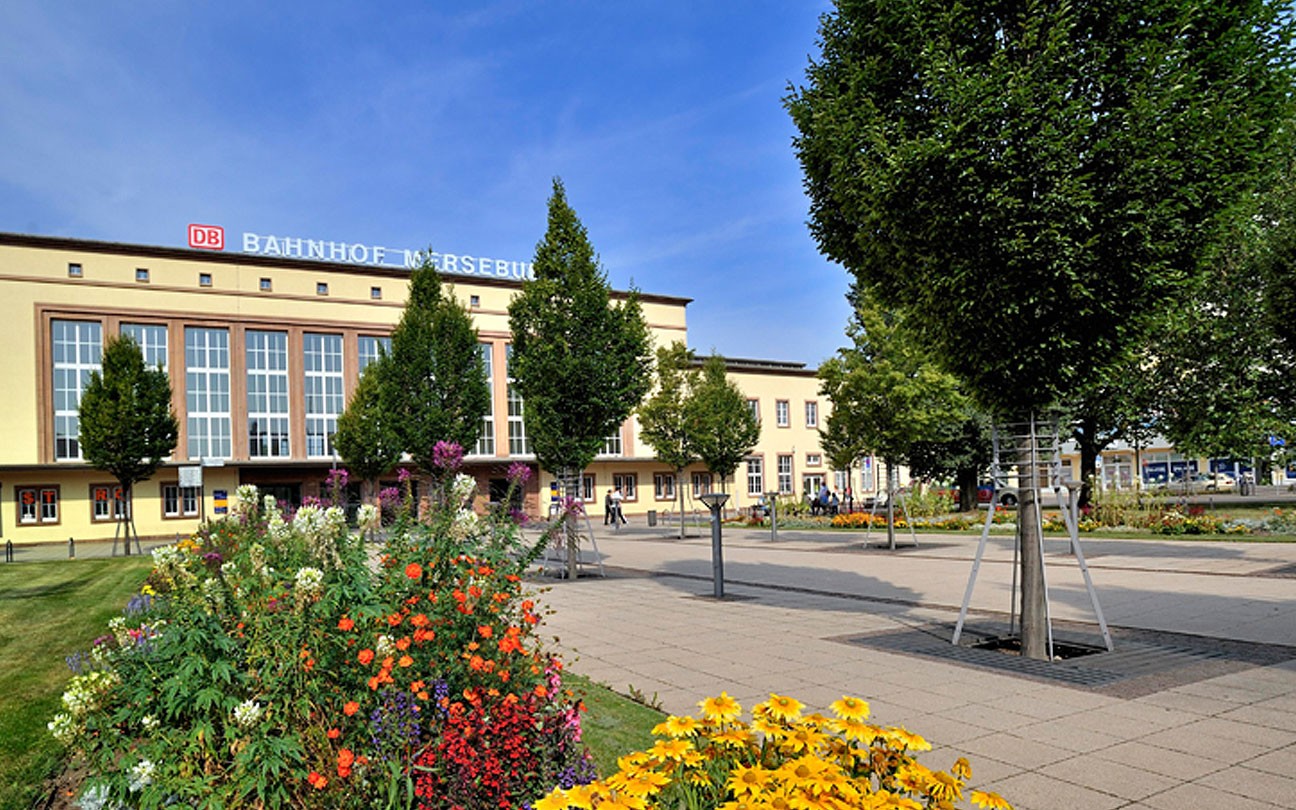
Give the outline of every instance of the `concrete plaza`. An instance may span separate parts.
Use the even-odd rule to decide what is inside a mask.
[[[1020,810],[1147,808],[1166,810],[1225,807],[1248,810],[1296,807],[1296,544],[1081,539],[1103,610],[1115,636],[1118,654],[1131,637],[1171,639],[1171,648],[1199,651],[1138,677],[1092,688],[1014,672],[886,649],[869,641],[913,635],[948,640],[964,593],[978,536],[919,536],[920,546],[891,551],[864,546],[862,534],[792,531],[725,530],[725,600],[713,599],[710,535],[678,540],[667,529],[631,525],[617,532],[595,527],[606,578],[591,567],[575,582],[550,580],[543,600],[555,611],[546,620],[574,670],[623,692],[634,687],[672,713],[697,713],[696,701],[725,689],[748,709],[773,692],[794,696],[819,712],[844,693],[869,700],[875,722],[905,726],[934,744],[921,760],[945,769],[961,754],[973,761],[973,785],[1001,793]],[[1045,542],[1052,615],[1063,632],[1098,637],[1088,593],[1065,540]],[[1012,538],[992,537],[979,573],[969,624],[989,632],[1006,631],[1012,566]]]

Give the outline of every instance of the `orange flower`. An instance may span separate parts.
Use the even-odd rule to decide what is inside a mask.
[[[486,667],[486,662],[481,656],[473,655],[468,662],[471,669],[478,671],[483,671]]]
[[[488,625],[483,625],[478,627],[478,632],[482,637],[487,638],[491,638],[493,634],[493,628]]]
[[[339,621],[337,626],[339,630],[345,631],[349,631],[353,629],[355,625],[354,621],[348,617],[343,617]]]
[[[341,735],[341,731],[335,727],[331,728],[327,731],[327,737],[330,739],[338,739]]]
[[[404,615],[399,613],[393,613],[387,617],[387,622],[391,627],[395,627],[401,624],[404,619]]]
[[[429,623],[428,617],[423,612],[410,617],[410,623],[413,627],[418,628],[426,627]]]
[[[535,695],[540,698],[545,698],[548,694],[548,690],[546,686],[542,684],[535,686],[534,691]]]
[[[369,649],[363,649],[358,655],[357,660],[363,665],[368,665],[373,661],[375,654],[373,650]]]
[[[359,704],[355,701],[348,701],[343,708],[344,715],[349,716],[353,716],[359,709]]]
[[[468,595],[474,598],[479,598],[482,596],[483,592],[481,588],[475,585],[469,587]]]
[[[407,668],[413,664],[413,658],[408,655],[403,655],[396,664],[400,667]]]
[[[412,580],[421,579],[423,572],[422,566],[416,562],[412,562],[407,565],[405,569],[405,575]]]
[[[411,641],[409,637],[403,637],[397,641],[395,645],[397,650],[404,651],[408,649],[410,645]]]
[[[327,778],[316,772],[312,771],[308,776],[308,782],[317,790],[322,789],[326,786],[328,782]]]

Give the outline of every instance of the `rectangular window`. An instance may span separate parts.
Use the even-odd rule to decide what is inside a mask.
[[[165,325],[124,323],[120,327],[121,335],[130,337],[140,348],[146,365],[167,371],[169,363],[168,354],[168,329]]]
[[[508,378],[507,393],[507,424],[510,455],[527,455],[532,453],[532,447],[526,436],[523,415],[523,399],[514,386],[511,373]],[[511,362],[512,348],[510,344],[506,349],[506,362]]]
[[[59,460],[77,460],[81,458],[79,439],[79,411],[80,399],[92,373],[101,369],[102,341],[101,323],[97,322],[55,320],[51,322],[52,340],[52,382],[55,450],[55,458]]]
[[[322,282],[317,282],[317,295],[323,296],[327,296],[329,293],[329,287],[328,283]]]
[[[229,458],[232,453],[229,332],[224,328],[185,327],[187,439],[187,456],[195,461],[204,457]]]
[[[475,308],[480,307],[480,296],[475,294],[470,296],[470,307]]]
[[[764,494],[763,473],[763,459],[760,457],[750,457],[746,459],[747,482],[747,494],[753,496],[760,496]]]
[[[776,425],[779,427],[790,427],[790,408],[789,401],[785,400],[776,400]]]
[[[622,437],[619,429],[617,432],[605,438],[604,446],[598,455],[611,456],[623,456],[623,450]]]
[[[143,283],[148,283],[150,279],[149,276],[149,270],[145,268],[137,268],[135,272],[135,281]]]
[[[480,343],[480,350],[487,386],[490,395],[487,402],[487,408],[482,420],[481,431],[473,451],[476,455],[491,456],[495,455],[494,424],[494,398],[492,344],[488,343]]]
[[[373,286],[370,291],[371,299],[376,300],[382,300],[382,288],[377,286]]]
[[[806,401],[805,406],[805,426],[808,428],[817,428],[818,420],[818,401]]]
[[[92,521],[111,521],[124,518],[125,514],[125,505],[121,486],[113,484],[103,484],[90,486]]]
[[[712,491],[712,477],[710,472],[694,472],[691,477],[692,496],[696,499],[705,493]]]
[[[250,457],[287,457],[289,453],[289,391],[287,333],[249,330],[245,333],[248,451]]]
[[[674,474],[666,473],[654,473],[654,496],[656,500],[669,500],[673,501],[675,498],[675,478]]]
[[[259,279],[259,289],[264,292],[271,292],[273,289],[272,279],[267,277],[263,277]]]
[[[336,430],[336,422],[343,409],[343,363],[341,335],[331,334],[307,333],[303,335],[304,347],[304,391],[306,422],[306,453],[308,457],[326,457],[332,454],[332,437]]]
[[[822,465],[822,455],[818,453],[806,453],[806,466],[811,467],[817,467]]]
[[[748,407],[751,412],[754,419],[759,424],[761,420],[760,415],[759,399],[748,399],[747,402]]]
[[[368,365],[378,360],[382,354],[391,354],[391,338],[383,336],[362,336],[358,338],[358,369],[361,374]]]
[[[163,517],[170,518],[197,517],[199,513],[200,494],[198,487],[181,487],[175,483],[162,485]]]
[[[784,495],[794,494],[793,473],[793,457],[790,455],[779,455],[777,458],[777,482],[779,494]]]
[[[211,273],[199,273],[199,281],[200,287],[211,287],[213,282]]]
[[[15,492],[19,525],[57,524],[59,520],[59,487],[55,486],[16,487]]]
[[[69,263],[68,268],[68,276],[70,277],[79,278],[83,276],[83,269],[81,264],[77,263]]]
[[[624,498],[631,501],[637,500],[637,474],[632,473],[628,474],[613,474],[613,484],[614,488],[619,487]]]
[[[589,503],[594,501],[594,492],[595,478],[591,475],[583,475],[581,479],[581,501]]]
[[[819,491],[824,484],[825,479],[823,474],[809,474],[803,476],[803,491],[808,499],[817,497]]]
[[[841,492],[850,492],[850,481],[848,471],[842,470],[834,471],[834,487]]]

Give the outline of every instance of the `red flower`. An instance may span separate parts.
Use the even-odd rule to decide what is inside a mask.
[[[478,633],[484,638],[491,638],[493,634],[493,628],[488,625],[483,625],[478,627]]]
[[[354,621],[348,617],[343,617],[339,621],[337,626],[339,630],[346,631],[351,631],[355,625]]]
[[[338,728],[334,727],[329,729],[326,736],[330,739],[337,739],[341,736],[341,732]]]
[[[405,569],[405,575],[412,580],[416,580],[421,578],[423,571],[422,566],[416,562],[412,562],[407,565]]]
[[[308,776],[308,782],[317,790],[322,789],[326,786],[328,782],[327,778],[316,772],[312,771]]]
[[[348,701],[343,708],[344,715],[349,716],[353,716],[359,709],[359,704],[355,701]]]
[[[363,665],[369,665],[373,660],[375,655],[373,650],[369,649],[363,649],[358,655],[358,661]]]

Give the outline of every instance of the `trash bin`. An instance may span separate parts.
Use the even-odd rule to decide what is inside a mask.
[[[657,524],[657,510],[647,510],[647,525],[650,527],[655,527]]]

